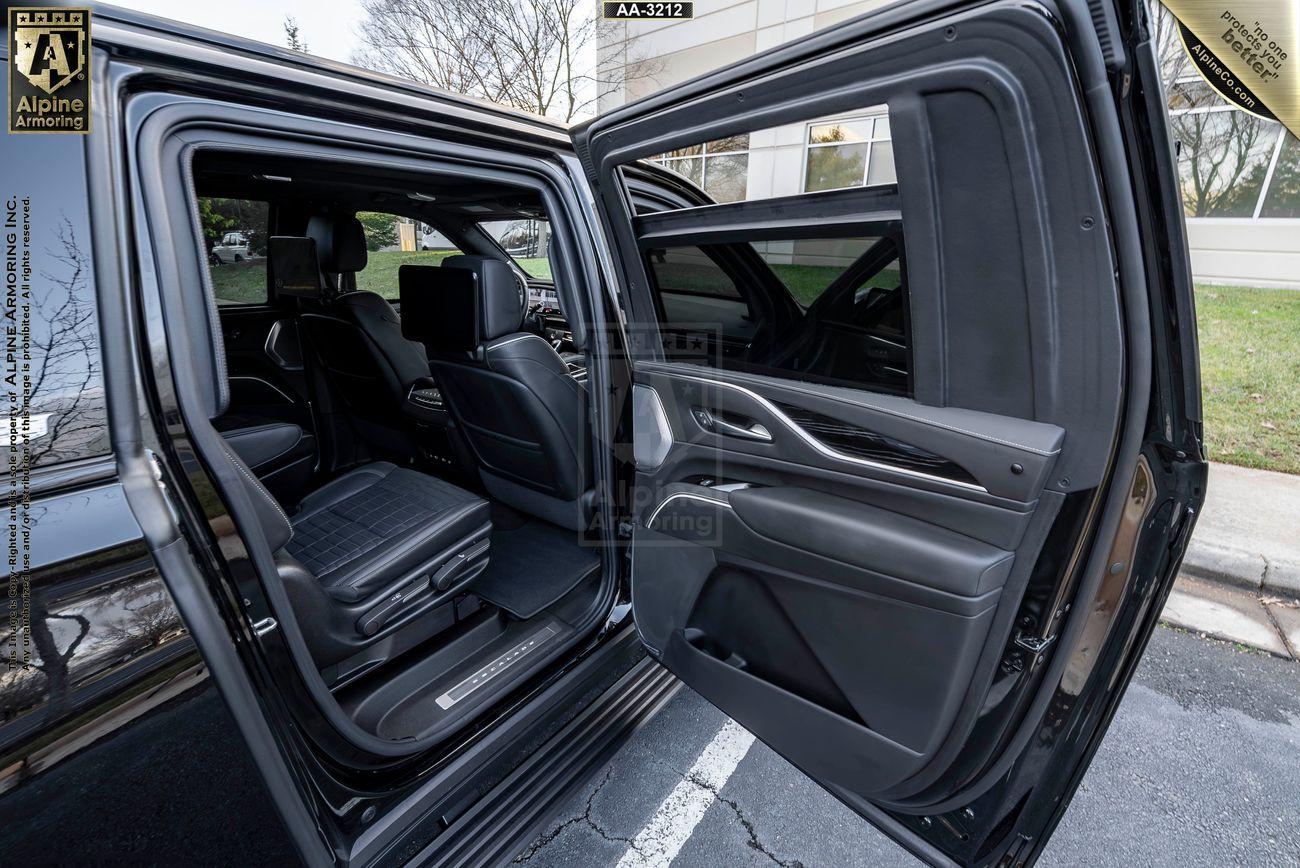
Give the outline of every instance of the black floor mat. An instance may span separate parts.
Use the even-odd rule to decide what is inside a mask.
[[[491,536],[490,563],[485,573],[476,580],[470,589],[479,596],[521,619],[531,618],[569,592],[600,563],[598,550],[583,545],[578,532],[531,520],[517,527],[494,529]]]

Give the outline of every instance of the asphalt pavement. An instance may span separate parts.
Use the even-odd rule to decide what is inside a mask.
[[[1298,663],[1162,626],[1157,630],[1117,716],[1065,818],[1039,864],[1047,866],[1300,866],[1300,667]],[[540,868],[567,866],[767,866],[914,866],[921,864],[685,687],[557,815],[544,834],[518,855],[516,862]]]

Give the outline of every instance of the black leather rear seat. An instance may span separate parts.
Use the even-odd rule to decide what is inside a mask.
[[[340,672],[386,660],[449,627],[445,614],[456,595],[464,592],[488,564],[491,527],[489,502],[433,476],[382,461],[361,466],[308,494],[290,516],[228,444],[224,450],[248,496],[313,659],[321,669],[350,661]]]
[[[365,599],[423,565],[433,556],[490,522],[489,502],[433,476],[384,462],[375,462],[349,472],[307,496],[290,518],[293,534],[285,549],[311,572],[332,598],[350,603]]]

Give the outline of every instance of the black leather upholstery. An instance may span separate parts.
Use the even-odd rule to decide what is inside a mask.
[[[436,353],[432,364],[443,395],[476,459],[485,485],[494,496],[514,507],[563,526],[581,530],[586,523],[590,468],[585,388],[570,376],[567,365],[544,338],[517,331],[525,309],[514,273],[505,263],[480,257],[460,256],[447,259],[440,268],[411,272],[403,281],[403,291],[438,291],[439,272],[469,269],[477,275],[476,313],[481,342],[474,352],[445,351]],[[406,335],[419,336],[419,324],[407,320]],[[463,287],[463,282],[447,277],[447,286]],[[475,321],[466,321],[463,327],[473,330]]]
[[[401,409],[412,386],[431,377],[424,347],[403,337],[400,318],[392,305],[377,293],[345,289],[354,283],[353,272],[365,267],[367,259],[364,234],[355,217],[317,215],[310,220],[307,233],[314,241],[323,276],[321,299],[306,304],[299,317],[317,359],[334,393],[357,415],[370,422],[391,427],[402,427]]]
[[[253,507],[258,524],[261,528],[267,544],[272,552],[278,551],[290,542],[293,532],[290,520],[286,512],[234,450],[222,440],[222,447],[226,456],[237,470],[237,477]]]
[[[259,478],[276,466],[281,459],[296,454],[307,435],[300,426],[289,422],[260,421],[253,424],[231,428],[216,424],[217,428],[230,446]]]
[[[252,506],[254,518],[271,551],[305,639],[318,666],[324,668],[354,657],[373,661],[385,659],[396,648],[408,648],[442,630],[442,620],[423,616],[433,608],[448,604],[456,592],[486,568],[491,527],[489,502],[434,477],[384,462],[361,466],[306,496],[291,518],[229,445],[221,444]],[[373,632],[363,632],[361,625],[379,609],[391,610]],[[456,587],[431,586],[430,577],[449,568]]]
[[[353,273],[366,268],[368,257],[363,225],[352,215],[316,215],[309,220],[306,235],[315,241],[321,269],[326,274]]]
[[[435,477],[384,462],[363,465],[305,496],[291,518],[239,454],[263,468],[304,435],[296,426],[268,423],[235,427],[247,421],[223,416],[221,402],[210,411],[214,429],[232,441],[217,438],[221,452],[235,472],[222,475],[241,487],[246,498],[236,498],[236,520],[244,533],[260,532],[272,553],[277,573],[316,664],[338,677],[390,658],[428,639],[447,626],[447,608],[489,564],[490,506],[485,500]],[[384,347],[398,347],[388,364],[393,382],[406,373],[429,375],[422,348],[401,338],[400,325],[390,305],[371,293],[352,293],[320,303],[320,311],[310,312],[320,321],[335,320],[378,360]],[[354,230],[343,227],[317,236],[327,245],[340,247],[320,260],[334,267],[364,264],[364,244],[358,253]],[[382,377],[376,374],[370,381],[372,392]],[[340,350],[339,344],[329,343],[325,352]]]
[[[214,422],[214,426],[233,450],[280,503],[294,503],[300,498],[308,486],[317,461],[316,438],[294,423],[226,414]]]
[[[352,603],[370,596],[457,541],[489,524],[489,502],[430,475],[378,461],[344,474],[305,498],[291,519],[294,534],[286,549],[309,570],[333,598]]]

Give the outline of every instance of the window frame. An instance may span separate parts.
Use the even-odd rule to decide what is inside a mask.
[[[748,159],[752,154],[753,149],[750,143],[751,133],[743,133],[716,140],[700,143],[700,153],[696,154],[668,157],[661,155],[647,158],[653,163],[684,178],[692,183],[697,183],[690,176],[678,171],[672,164],[697,159],[701,161],[701,170],[700,179],[697,186],[707,194],[708,165],[712,157],[743,156],[747,157],[746,170],[746,181],[748,181]],[[745,138],[746,146],[742,149],[711,151],[709,146],[725,139],[737,138],[741,136]],[[746,183],[746,196],[748,193],[748,183]],[[746,201],[743,198],[735,201]]]
[[[1278,135],[1268,159],[1268,164],[1260,189],[1250,216],[1240,217],[1209,215],[1186,215],[1186,202],[1183,203],[1185,219],[1192,220],[1275,221],[1281,223],[1288,220],[1295,222],[1297,218],[1275,217],[1263,217],[1262,212],[1289,131],[1279,122],[1274,119],[1273,124],[1279,128]],[[1173,94],[1167,89],[1165,95],[1167,113],[1171,127],[1176,118],[1196,114],[1211,114],[1232,112],[1251,113],[1225,101],[1215,93],[1211,95],[1219,102],[1205,105],[1172,109],[1168,104]],[[1205,84],[1204,79],[1195,74],[1176,77],[1172,84]],[[1180,191],[1184,182],[1181,153],[1175,161]]]
[[[809,120],[803,123],[802,152],[800,175],[800,190],[802,194],[826,193],[841,190],[862,189],[885,186],[890,184],[868,184],[872,160],[877,143],[886,142],[892,143],[892,120],[890,124],[890,136],[883,138],[876,137],[876,120],[883,118],[890,122],[888,105],[872,107],[860,113]],[[827,188],[819,190],[808,190],[808,165],[812,149],[839,147],[858,144],[867,144],[867,157],[864,163],[861,184]],[[834,125],[863,121],[870,121],[872,125],[871,139],[854,142],[831,142],[811,143],[812,127]],[[897,184],[896,180],[890,183]]]

